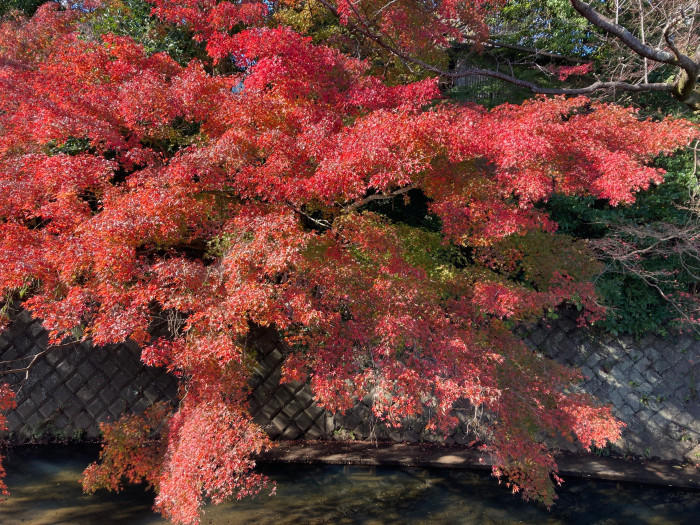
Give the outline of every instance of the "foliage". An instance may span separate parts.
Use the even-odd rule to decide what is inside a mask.
[[[502,41],[559,54],[563,56],[590,56],[598,51],[598,42],[587,21],[574,10],[569,0],[509,0],[501,11],[493,15],[492,30]]]
[[[664,183],[639,193],[634,203],[627,206],[611,207],[606,201],[588,197],[554,195],[545,207],[559,226],[559,231],[582,239],[600,239],[613,234],[618,228],[643,225],[672,225],[680,227],[693,219],[693,211],[688,208],[690,197],[697,185],[692,168],[694,161],[691,151],[671,158],[660,159],[656,162],[667,170]],[[617,260],[604,254],[605,271],[596,279],[596,288],[603,304],[608,307],[608,313],[600,325],[614,334],[627,333],[639,336],[649,332],[665,334],[670,327],[687,327],[687,323],[679,314],[676,303],[661,295],[677,298],[684,293],[693,292],[697,281],[695,272],[679,254],[665,254],[652,252],[641,261],[642,268],[650,272],[665,272],[669,277],[658,282],[661,289],[657,289],[639,276],[629,271]],[[627,242],[644,242],[637,233],[625,235]]]
[[[101,35],[111,34],[129,37],[141,44],[147,54],[166,52],[179,63],[185,65],[190,59],[197,58],[206,61],[206,54],[200,45],[193,41],[188,31],[180,27],[165,23],[150,15],[152,7],[146,0],[107,0],[99,9],[87,16],[83,28],[86,37],[97,38]]]
[[[23,12],[28,15],[32,15],[41,4],[45,2],[45,0],[3,0],[0,4],[0,16],[1,16],[15,9]]]
[[[334,411],[346,410],[359,398],[372,397],[374,415],[392,426],[427,410],[434,431],[444,432],[457,423],[451,408],[461,398],[493,414],[487,446],[495,458],[494,475],[508,477],[513,490],[551,505],[556,464],[544,443],[546,436],[566,434],[587,449],[618,438],[621,424],[591,398],[570,393],[580,374],[532,352],[509,330],[510,322],[538,317],[563,302],[575,303],[589,319],[599,315],[581,242],[551,235],[557,226],[537,204],[557,193],[607,199],[612,205],[633,203],[636,192],[662,180],[663,171],[648,164],[659,154],[669,154],[699,134],[696,126],[681,120],[644,121],[633,110],[580,98],[544,98],[489,109],[442,100],[435,78],[390,85],[368,63],[272,22],[268,3],[203,0],[154,0],[155,14],[167,23],[184,26],[206,49],[212,63],[236,65],[213,70],[196,58],[183,65],[164,52],[153,53],[128,36],[111,34],[85,39],[85,13],[43,5],[31,19],[12,17],[0,24],[0,289],[10,299],[31,282],[33,294],[21,304],[44,322],[53,345],[76,335],[99,345],[132,340],[141,345],[144,364],[163,367],[181,379],[181,403],[171,416],[154,409],[141,420],[129,417],[106,428],[102,465],[88,469],[86,486],[118,488],[123,481],[145,480],[157,488],[156,508],[176,522],[196,523],[205,498],[214,502],[258,493],[267,481],[254,472],[254,457],[270,443],[246,410],[251,350],[259,327],[277,331],[286,352],[285,381],[308,381],[319,405]],[[491,3],[443,2],[444,12],[418,27],[415,13],[386,8],[387,28],[422,52],[447,30],[443,16],[462,18],[483,39]],[[145,450],[138,442],[161,427],[163,442]],[[167,317],[168,333],[154,337],[154,322]],[[162,425],[150,419],[161,413]]]
[[[149,407],[142,415],[128,414],[111,423],[100,423],[100,428],[103,438],[103,443],[98,462],[91,464],[85,471],[82,483],[86,493],[93,493],[98,489],[104,488],[116,492],[122,491],[124,481],[131,484],[145,483],[149,488],[158,489],[160,470],[166,450],[165,443],[160,437],[159,429],[166,427],[172,409],[166,403],[157,403]]]

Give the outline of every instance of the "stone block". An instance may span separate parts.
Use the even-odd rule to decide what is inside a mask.
[[[613,367],[611,371],[611,374],[618,379],[623,380],[627,378],[633,368],[633,364],[632,360],[628,359],[624,359],[617,362]]]
[[[48,395],[52,395],[62,384],[62,378],[56,372],[49,368],[50,372],[44,376],[41,382],[43,387],[48,394]]]
[[[644,352],[647,359],[649,359],[653,366],[658,362],[664,358],[663,354],[658,349],[658,344],[656,341],[655,344],[646,348]]]
[[[673,347],[677,352],[681,352],[693,346],[695,342],[690,336],[686,335],[681,335],[675,342]]]
[[[120,392],[111,382],[107,381],[102,387],[97,390],[97,394],[104,403],[108,405],[117,400],[120,396]]]
[[[266,422],[271,421],[274,417],[279,411],[279,407],[274,407],[268,404],[260,407],[255,417],[256,422],[263,424]]]
[[[317,419],[325,412],[322,408],[315,404],[309,405],[311,406],[306,407],[305,411],[313,420]]]
[[[119,399],[109,404],[107,410],[113,421],[114,420],[119,419],[126,410],[126,401]]]
[[[314,399],[312,395],[308,386],[304,386],[295,392],[295,397],[302,405],[307,406],[313,403]]]
[[[294,420],[297,415],[303,412],[304,407],[294,399],[292,399],[285,405],[282,411],[290,420]]]
[[[23,423],[21,416],[15,411],[9,411],[6,416],[7,420],[6,421],[8,429],[13,429],[15,430],[21,427]]]
[[[32,339],[27,337],[26,333],[19,332],[17,331],[12,343],[18,355],[23,356],[31,354],[34,347],[34,343]]]
[[[47,401],[39,406],[37,410],[42,419],[46,421],[50,419],[54,416],[57,411],[57,408],[54,403]]]
[[[85,405],[91,401],[95,396],[95,392],[91,389],[89,385],[86,384],[76,392],[76,398]]]
[[[326,412],[316,421],[320,423],[320,422],[325,420],[325,424],[323,426],[327,435],[331,434],[336,428],[336,423],[334,417],[330,413]]]
[[[271,425],[277,430],[279,434],[282,434],[289,425],[291,421],[287,417],[280,413],[271,421]]]
[[[659,373],[650,368],[643,374],[646,381],[653,386],[659,385],[663,383],[663,379]]]
[[[92,417],[94,421],[104,420],[106,415],[105,412],[105,405],[99,398],[95,398],[87,405],[86,409],[87,413]]]
[[[126,388],[130,384],[131,380],[131,376],[122,369],[118,369],[115,373],[111,375],[110,379],[110,383],[114,386],[119,389]]]
[[[293,394],[288,390],[286,386],[281,386],[274,392],[273,398],[277,400],[280,406],[284,406],[293,399]]]
[[[608,397],[609,401],[613,404],[614,407],[622,407],[624,404],[624,400],[621,394],[616,390],[612,390],[609,395]]]
[[[68,418],[63,414],[56,414],[53,423],[54,428],[60,431],[64,431],[70,426],[70,422]]]
[[[24,421],[28,420],[31,415],[37,410],[37,406],[35,402],[31,399],[25,399],[22,403],[18,404],[17,408],[15,410],[16,413],[20,415],[21,419]]]
[[[82,410],[82,406],[79,404],[74,402],[70,402],[67,404],[62,406],[62,413],[66,415],[72,421]]]
[[[592,369],[587,366],[581,367],[581,371],[584,377],[584,383],[588,382],[595,375]]]
[[[308,440],[315,440],[320,439],[326,436],[318,426],[314,425],[305,431],[303,437]]]
[[[76,392],[86,383],[86,379],[79,374],[75,373],[68,379],[64,383],[71,392]]]
[[[645,356],[641,358],[635,363],[635,366],[636,370],[640,372],[642,375],[646,374],[647,370],[650,366],[651,365],[651,361]]]
[[[130,408],[131,411],[138,414],[143,413],[150,405],[147,399],[142,397],[138,397],[134,404]]]
[[[274,384],[279,384],[281,379],[281,368],[277,367],[271,371],[266,381],[270,381]]]
[[[278,366],[282,363],[283,359],[283,354],[279,350],[275,349],[267,355],[263,360],[266,366],[270,368],[274,368]]]
[[[29,416],[29,417],[24,420],[25,427],[33,432],[35,432],[39,430],[42,425],[43,427],[44,421],[37,411],[33,411]]]
[[[156,402],[162,398],[161,392],[157,390],[155,386],[150,388],[148,387],[143,390],[142,395],[146,401],[150,404],[152,404]]]
[[[598,368],[599,363],[602,359],[602,356],[596,353],[590,353],[592,354],[588,355],[585,361],[585,365],[590,368],[594,369]]]
[[[314,420],[306,412],[302,412],[295,417],[295,423],[299,428],[302,432],[306,432],[310,428],[313,426]]]
[[[628,423],[634,419],[635,415],[635,411],[627,402],[619,409],[620,417],[624,422]]]
[[[300,438],[303,434],[301,430],[294,424],[290,424],[281,432],[280,437],[284,439],[291,440],[296,440]]]
[[[59,374],[65,378],[73,374],[74,369],[70,362],[66,359],[62,359],[61,361],[56,364],[56,370]]]

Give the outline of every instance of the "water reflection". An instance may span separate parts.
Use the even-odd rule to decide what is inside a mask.
[[[470,471],[293,465],[263,465],[260,469],[277,481],[277,496],[260,495],[257,499],[207,508],[201,523],[214,525],[233,524],[479,524],[592,524],[603,525],[630,524],[679,525],[700,523],[700,496],[699,492],[570,479],[560,491],[560,499],[552,511],[523,502],[500,487],[486,473]],[[11,497],[0,505],[0,522],[4,525],[50,525],[165,524],[163,520],[150,511],[153,496],[138,488],[129,488],[117,496],[101,492],[92,496],[82,495],[78,481],[82,470],[96,455],[97,449],[42,447],[11,449],[6,460]]]

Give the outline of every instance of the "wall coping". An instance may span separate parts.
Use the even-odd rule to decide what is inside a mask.
[[[427,444],[356,441],[350,442],[328,441],[278,441],[273,448],[259,455],[257,459],[260,463],[277,462],[290,463],[358,465],[486,470],[491,468],[490,455],[473,448]],[[604,457],[587,454],[560,453],[556,457],[560,475],[564,477],[587,478],[666,486],[685,489],[700,490],[700,470],[695,465],[666,461],[639,459],[633,460],[615,457]]]

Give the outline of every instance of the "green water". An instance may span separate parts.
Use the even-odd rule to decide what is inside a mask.
[[[560,498],[552,511],[520,501],[486,473],[469,471],[277,464],[263,465],[259,468],[277,482],[277,496],[262,495],[254,499],[205,509],[202,523],[215,525],[232,524],[512,524],[664,524],[700,525],[700,493],[647,486],[569,479],[559,492]],[[83,495],[78,481],[82,470],[96,455],[96,450],[54,447],[24,447],[10,450],[5,462],[11,495],[0,507],[0,525],[56,525],[161,524],[166,523],[151,511],[152,495],[135,486],[117,495],[101,492],[92,496]]]

